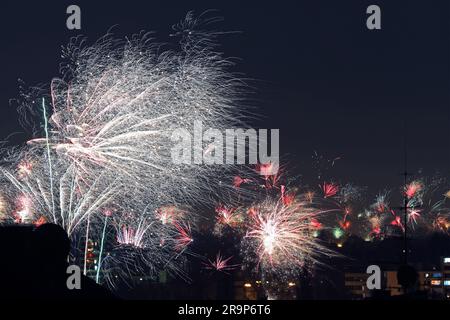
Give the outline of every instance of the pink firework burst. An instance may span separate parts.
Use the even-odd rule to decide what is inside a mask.
[[[286,187],[283,185],[281,185],[281,199],[283,202],[283,204],[287,206],[293,203],[295,199],[296,194],[293,191],[289,192],[286,191]]]
[[[323,224],[316,219],[314,218],[312,218],[310,224],[313,229],[319,230],[323,228]]]
[[[258,174],[264,177],[265,181],[265,187],[266,189],[270,189],[274,187],[276,187],[280,177],[279,171],[280,171],[279,165],[275,163],[268,163],[264,164],[257,164],[255,169]]]
[[[324,198],[329,198],[335,196],[339,190],[339,186],[333,183],[329,183],[325,182],[320,186],[323,192],[324,196]]]
[[[396,215],[394,211],[392,209],[391,212],[394,217],[394,218],[391,222],[390,224],[397,227],[401,228],[401,229],[404,233],[404,229],[405,230],[403,225],[401,221],[401,217]]]
[[[179,251],[183,251],[186,247],[194,241],[192,236],[191,233],[191,228],[189,224],[187,224],[183,226],[177,223],[174,223],[174,226],[177,232],[177,234],[174,239],[175,243],[175,249]]]
[[[419,209],[414,208],[410,208],[409,210],[408,208],[408,222],[412,222],[416,224],[417,224],[417,220],[421,215],[421,210]]]
[[[217,215],[216,218],[219,223],[222,224],[232,227],[236,226],[240,221],[238,213],[236,212],[236,208],[230,208],[225,206],[221,204],[219,204],[216,208],[215,210]]]
[[[216,256],[215,260],[209,260],[208,258],[208,263],[204,263],[205,267],[205,269],[214,270],[221,272],[228,273],[225,271],[230,271],[235,269],[240,266],[238,265],[240,264],[229,264],[229,261],[234,257],[232,256],[225,258],[223,257],[220,252],[216,255]]]
[[[413,198],[417,193],[423,189],[423,184],[419,181],[414,181],[409,184],[405,186],[405,194],[409,200],[410,199]]]

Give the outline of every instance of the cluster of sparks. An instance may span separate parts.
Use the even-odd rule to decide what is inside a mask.
[[[356,236],[368,241],[376,241],[391,237],[401,236],[408,227],[408,237],[418,237],[435,232],[450,233],[450,209],[448,205],[449,194],[446,180],[437,176],[430,179],[417,178],[404,185],[397,194],[400,202],[405,201],[406,207],[392,207],[390,198],[395,195],[395,191],[383,191],[376,196],[374,203],[366,205],[366,188],[347,183],[343,184],[326,181],[319,183],[317,188],[286,183],[283,171],[274,176],[264,175],[257,177],[235,177],[233,181],[245,182],[238,185],[239,190],[246,188],[255,191],[255,201],[248,204],[242,204],[235,206],[219,204],[216,208],[216,230],[222,230],[216,234],[226,236],[224,229],[231,229],[241,237],[241,252],[244,267],[250,267],[266,276],[275,275],[286,280],[301,271],[304,265],[322,263],[317,257],[338,255],[325,244],[336,243],[340,248],[350,236]],[[259,165],[255,170],[259,173]]]
[[[296,269],[303,266],[307,260],[312,259],[321,252],[326,252],[325,248],[320,245],[312,235],[314,228],[314,218],[317,216],[316,209],[310,207],[309,202],[296,200],[288,205],[283,204],[280,200],[275,200],[267,199],[254,207],[250,216],[249,227],[244,238],[246,245],[254,246],[253,250],[256,252],[260,263],[263,269],[274,269],[280,271],[286,269]]]
[[[215,231],[218,236],[229,236],[229,232],[238,237],[242,260],[242,267],[258,273],[263,277],[276,275],[284,279],[288,279],[304,271],[308,264],[321,263],[321,256],[333,256],[335,253],[326,247],[316,236],[318,231],[324,227],[320,220],[323,216],[328,214],[329,210],[321,208],[316,195],[312,192],[304,192],[295,187],[288,186],[284,170],[279,171],[275,174],[266,172],[263,165],[259,165],[254,168],[256,176],[240,177],[234,177],[233,181],[245,182],[238,186],[238,197],[240,192],[245,193],[245,190],[253,190],[253,196],[250,200],[238,202],[236,206],[220,204],[216,206],[216,221]],[[338,186],[332,186],[337,190]]]
[[[338,243],[342,244],[343,239],[352,236],[357,236],[369,241],[394,236],[399,236],[408,229],[409,236],[415,236],[419,237],[434,232],[441,232],[448,233],[450,224],[450,209],[448,205],[447,186],[443,178],[434,177],[430,179],[418,178],[409,182],[397,193],[398,203],[404,202],[404,206],[392,206],[390,199],[396,195],[395,191],[384,191],[378,194],[372,204],[367,207],[359,195],[348,197],[337,191],[331,198],[328,192],[332,187],[327,188],[322,187],[324,198],[328,198],[329,205],[336,207],[336,213],[334,218],[324,220],[324,225],[332,230],[332,234]],[[346,187],[354,193],[359,193],[355,187],[350,188]],[[340,186],[342,191],[344,186]]]
[[[229,271],[235,270],[240,265],[236,264],[230,264],[230,262],[233,258],[233,256],[232,256],[225,258],[219,251],[216,256],[214,260],[209,260],[209,258],[207,263],[204,263],[205,267],[205,269],[213,270],[226,273]]]
[[[285,182],[282,170],[274,170],[275,163],[258,164],[255,168],[247,168],[237,174],[221,166],[177,164],[171,160],[172,133],[180,128],[192,133],[194,121],[201,120],[204,126],[224,131],[240,122],[234,115],[241,83],[226,71],[230,63],[214,49],[213,38],[217,35],[195,30],[197,21],[190,15],[175,27],[176,35],[181,35],[180,50],[164,50],[146,34],[132,37],[123,42],[106,36],[90,47],[80,47],[72,43],[62,53],[71,61],[63,67],[62,77],[51,81],[47,95],[29,101],[25,106],[43,118],[43,129],[21,149],[8,152],[5,165],[1,169],[0,222],[43,224],[49,222],[62,226],[72,239],[84,239],[84,245],[77,249],[84,254],[84,272],[87,268],[88,241],[95,239],[100,245],[96,277],[98,283],[103,273],[107,283],[114,285],[115,278],[144,272],[156,276],[161,269],[185,277],[181,267],[194,241],[197,220],[192,208],[211,199],[204,195],[215,194],[217,185],[230,192],[236,199],[229,203],[220,198],[214,205],[212,235],[223,238],[229,231],[236,236],[243,264],[231,264],[232,256],[225,257],[219,252],[214,259],[204,263],[205,269],[227,273],[239,267],[249,268],[266,275],[274,274],[289,277],[302,271],[309,264],[320,263],[320,257],[335,255],[318,236],[327,232],[339,245],[352,234],[368,240],[385,238],[408,227],[415,231],[450,232],[450,211],[447,206],[450,193],[441,181],[417,179],[402,187],[400,193],[406,200],[407,220],[403,220],[402,211],[389,204],[390,192],[381,192],[370,206],[364,206],[362,199],[364,188],[324,180],[322,171],[314,188]],[[334,166],[336,158],[326,166]]]
[[[8,218],[8,213],[2,212],[2,221],[41,224],[47,222],[61,225],[72,239],[85,239],[85,244],[78,249],[84,253],[84,272],[87,268],[88,239],[97,239],[101,244],[101,256],[106,249],[111,253],[106,257],[100,257],[100,268],[115,270],[114,263],[128,269],[137,264],[135,258],[145,261],[146,267],[157,272],[156,263],[162,268],[169,269],[180,256],[192,242],[194,216],[186,213],[195,202],[201,202],[204,195],[212,192],[226,172],[224,167],[174,163],[171,152],[176,141],[172,141],[173,131],[181,129],[193,134],[194,121],[201,121],[203,126],[223,131],[240,123],[234,114],[243,83],[226,70],[231,63],[216,50],[214,40],[216,33],[202,31],[200,27],[213,21],[203,17],[196,19],[189,13],[185,20],[173,27],[175,37],[180,38],[179,49],[165,49],[147,34],[139,34],[120,42],[109,34],[88,47],[73,40],[63,51],[63,58],[68,59],[61,69],[62,76],[52,80],[47,90],[43,92],[26,94],[20,110],[28,110],[30,115],[39,115],[41,127],[22,149],[9,151],[2,172],[2,203],[10,202],[14,208]]]

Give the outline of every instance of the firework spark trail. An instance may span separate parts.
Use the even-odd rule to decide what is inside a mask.
[[[13,185],[16,189],[18,193],[23,195],[30,199],[34,212],[41,214],[50,222],[61,225],[67,232],[69,236],[79,228],[87,219],[89,215],[94,214],[112,200],[118,191],[117,185],[103,185],[103,178],[100,176],[89,186],[82,191],[76,180],[76,173],[74,169],[70,167],[65,169],[61,167],[57,177],[53,171],[53,182],[57,187],[54,191],[56,204],[54,210],[52,204],[49,184],[44,183],[49,174],[49,166],[43,167],[36,165],[31,174],[20,180],[15,177],[14,173],[6,169],[2,169],[4,175]]]
[[[100,272],[102,265],[102,256],[104,248],[105,237],[106,233],[106,229],[109,215],[106,212],[105,214],[105,219],[102,234],[101,239],[100,250],[98,259],[98,263],[96,277],[96,283],[99,283],[100,273]]]
[[[223,257],[220,252],[218,252],[215,258],[215,260],[209,260],[208,258],[208,263],[203,263],[205,268],[205,269],[214,270],[221,272],[228,273],[225,271],[230,271],[235,269],[240,266],[238,265],[240,264],[229,264],[229,261],[234,257],[232,256],[225,258]]]
[[[86,275],[87,273],[88,254],[89,244],[89,239],[90,221],[89,216],[88,214],[87,220],[85,238],[85,242],[84,255],[83,274]]]
[[[42,105],[44,121],[44,127],[46,144],[47,154],[47,158],[49,166],[50,191],[51,195],[52,203],[52,208],[53,218],[56,222],[55,209],[54,197],[53,186],[53,180],[52,165],[50,147],[49,141],[48,126],[47,115],[46,113],[45,100],[46,99],[42,98]],[[64,226],[64,217],[61,213],[62,220],[63,219],[62,223]]]
[[[177,235],[174,240],[175,240],[175,249],[178,251],[183,252],[186,248],[189,245],[193,242],[193,238],[191,234],[191,228],[189,224],[182,225],[178,223],[177,223],[173,225],[177,231]]]
[[[324,196],[324,198],[328,198],[332,197],[337,194],[339,190],[339,186],[335,184],[331,183],[324,182],[323,185],[320,186],[323,192]]]
[[[424,186],[423,186],[422,182],[415,180],[417,181],[414,181],[405,186],[405,195],[406,195],[408,199],[418,196],[419,192],[423,191]]]
[[[410,224],[411,222],[413,226],[418,223],[417,220],[420,216],[421,218],[421,210],[419,209],[409,208],[407,214],[408,212],[408,221]]]
[[[305,201],[297,199],[287,206],[283,204],[281,200],[273,200],[268,198],[253,207],[253,213],[250,219],[247,232],[243,240],[243,248],[245,252],[253,252],[256,254],[257,264],[263,271],[267,272],[284,273],[289,274],[297,272],[306,262],[311,261],[318,262],[318,256],[323,255],[332,255],[331,251],[320,245],[317,239],[313,237],[313,226],[315,219],[321,213],[316,209],[311,207],[309,201]]]
[[[148,205],[139,214],[124,213],[114,216],[113,221],[117,236],[115,245],[113,244],[109,254],[103,259],[102,270],[105,276],[106,283],[113,288],[118,281],[123,281],[127,284],[132,276],[145,274],[152,278],[157,277],[160,270],[164,270],[187,281],[190,280],[180,267],[185,259],[178,250],[178,231],[174,223],[163,223],[157,216],[159,215],[158,208]],[[186,253],[187,249],[185,246],[182,251]]]
[[[241,223],[243,219],[238,209],[239,208],[228,207],[221,204],[220,204],[215,208],[216,214],[216,218],[218,223],[232,227],[234,227]]]

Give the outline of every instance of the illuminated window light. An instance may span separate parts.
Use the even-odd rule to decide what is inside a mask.
[[[442,277],[442,273],[433,273],[432,276],[434,278],[441,278]]]
[[[295,286],[295,283],[291,282],[290,283],[289,281],[288,286],[291,287]]]
[[[431,280],[431,285],[437,286],[441,285],[441,280]]]
[[[252,287],[251,283],[246,283],[245,282],[244,287],[248,288]]]

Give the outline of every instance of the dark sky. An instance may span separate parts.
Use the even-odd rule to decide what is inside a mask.
[[[281,155],[298,172],[312,176],[311,157],[314,150],[328,158],[341,157],[332,173],[339,179],[371,186],[374,190],[400,182],[403,169],[403,121],[407,122],[408,149],[410,169],[415,172],[422,167],[428,175],[438,170],[449,177],[450,150],[450,1],[389,1],[302,1],[173,1],[163,0],[142,1],[128,0],[124,1],[32,1],[1,1],[0,8],[1,15],[0,30],[2,45],[0,52],[0,138],[6,138],[10,133],[20,131],[17,112],[7,102],[18,95],[18,77],[30,85],[49,82],[58,72],[60,49],[73,35],[84,34],[94,41],[115,24],[114,32],[122,37],[143,30],[157,30],[164,42],[172,24],[178,22],[190,9],[200,13],[208,9],[218,9],[217,15],[226,19],[215,28],[242,32],[221,37],[222,49],[227,55],[240,58],[235,69],[251,78],[255,91],[251,97],[256,110],[262,117],[253,125],[265,128],[280,128]],[[65,28],[65,9],[70,4],[79,4],[82,12],[82,31],[71,31]],[[378,4],[382,11],[382,30],[370,31],[365,27],[366,9],[369,4]],[[19,135],[12,141],[20,141]]]

